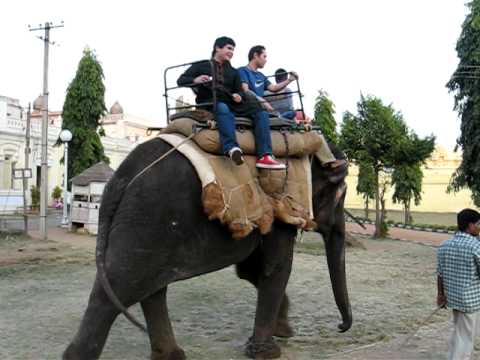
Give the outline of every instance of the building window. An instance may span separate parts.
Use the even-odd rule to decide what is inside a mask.
[[[11,158],[9,155],[5,155],[0,161],[0,188],[3,189],[11,189],[12,187],[12,169]]]
[[[14,181],[15,181],[13,177],[14,171],[16,167],[17,162],[11,162],[10,173],[10,178],[11,180],[10,185],[10,189],[15,189],[15,186]]]

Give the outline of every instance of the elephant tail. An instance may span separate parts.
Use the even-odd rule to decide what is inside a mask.
[[[105,266],[106,258],[106,253],[108,246],[108,241],[111,225],[116,212],[127,186],[124,182],[118,180],[114,175],[105,187],[99,216],[99,226],[97,238],[96,253],[96,261],[97,273],[100,283],[108,297],[115,307],[124,314],[126,318],[132,322],[137,327],[144,332],[148,333],[146,327],[133,316],[121,302],[114,292],[108,279]]]

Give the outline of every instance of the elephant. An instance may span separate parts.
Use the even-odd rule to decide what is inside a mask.
[[[111,326],[120,312],[148,333],[151,346],[151,359],[160,360],[186,359],[185,353],[177,344],[171,325],[166,304],[167,286],[174,282],[187,279],[235,265],[238,276],[252,283],[257,289],[257,304],[253,333],[246,344],[245,354],[252,358],[278,358],[282,353],[273,336],[291,337],[294,333],[288,321],[288,299],[285,290],[291,272],[297,228],[276,220],[270,233],[262,235],[256,230],[243,239],[234,240],[226,227],[216,220],[211,222],[204,213],[201,202],[202,188],[194,168],[184,156],[175,150],[132,182],[133,178],[172,147],[159,138],[154,138],[136,147],[120,165],[105,187],[100,210],[96,252],[97,273],[80,327],[63,354],[63,359],[96,359],[100,357]],[[318,230],[324,237],[328,265],[334,296],[343,321],[338,325],[340,333],[346,331],[352,326],[352,315],[347,289],[345,269],[345,223],[343,211],[345,191],[346,166],[330,170],[324,169],[316,158],[312,156],[312,180],[314,219],[318,225]],[[127,307],[140,302],[146,321],[146,328],[128,313]],[[337,157],[344,155],[332,146],[332,150]]]

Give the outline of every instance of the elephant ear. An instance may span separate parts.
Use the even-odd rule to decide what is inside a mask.
[[[341,183],[345,179],[348,174],[348,163],[346,160],[345,162],[338,166],[334,168],[324,168],[327,177],[329,182],[332,184],[336,185]]]

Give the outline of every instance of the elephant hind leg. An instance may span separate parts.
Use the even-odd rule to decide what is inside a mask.
[[[151,360],[182,360],[186,359],[185,353],[177,344],[173,332],[169,317],[166,299],[167,286],[140,302],[145,316],[150,339],[151,347]]]
[[[120,312],[111,302],[97,278],[90,295],[89,302],[79,329],[76,335],[63,354],[63,359],[68,360],[98,359],[102,351],[112,324]]]

